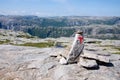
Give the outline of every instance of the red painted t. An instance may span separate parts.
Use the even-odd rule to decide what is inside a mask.
[[[83,38],[84,40],[83,36],[79,36],[78,39],[80,42],[80,44],[83,43]]]

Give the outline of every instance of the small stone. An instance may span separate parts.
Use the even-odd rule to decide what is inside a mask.
[[[67,60],[63,57],[62,57],[59,62],[59,63],[65,65],[63,64],[67,64]]]

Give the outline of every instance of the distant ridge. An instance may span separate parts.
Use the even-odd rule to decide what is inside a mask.
[[[7,15],[0,15],[0,28],[7,29],[15,30],[16,31],[22,31],[27,32],[34,36],[37,36],[42,38],[51,37],[58,37],[62,36],[69,37],[78,29],[84,29],[84,30],[86,37],[102,38],[105,39],[120,39],[120,35],[119,37],[120,31],[120,17],[114,16],[110,17],[106,16],[74,16],[65,16],[41,17],[29,15],[27,16]]]

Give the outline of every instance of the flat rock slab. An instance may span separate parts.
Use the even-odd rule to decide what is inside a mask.
[[[96,54],[95,53],[85,52],[85,53],[81,55],[81,57],[88,58],[100,61],[101,62],[110,63],[110,60],[108,56]]]
[[[81,57],[79,62],[78,65],[81,66],[85,67],[86,68],[97,68],[98,66],[97,62],[95,61],[97,60],[92,60],[84,58]]]

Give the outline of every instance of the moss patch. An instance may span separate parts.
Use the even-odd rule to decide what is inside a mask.
[[[112,45],[100,45],[100,47],[115,47]]]
[[[115,52],[112,54],[120,54],[120,50],[119,52]]]
[[[114,49],[118,49],[116,50],[120,51],[120,47],[114,47]]]
[[[9,40],[5,39],[7,40],[1,41],[0,40],[0,44],[10,43],[9,42],[11,41]]]
[[[50,47],[54,46],[54,43],[52,42],[42,42],[40,43],[31,43],[19,44],[19,46],[26,46],[37,47],[41,48]]]
[[[35,38],[33,36],[25,35],[17,35],[17,37],[24,38],[29,38],[27,39],[31,38]]]

